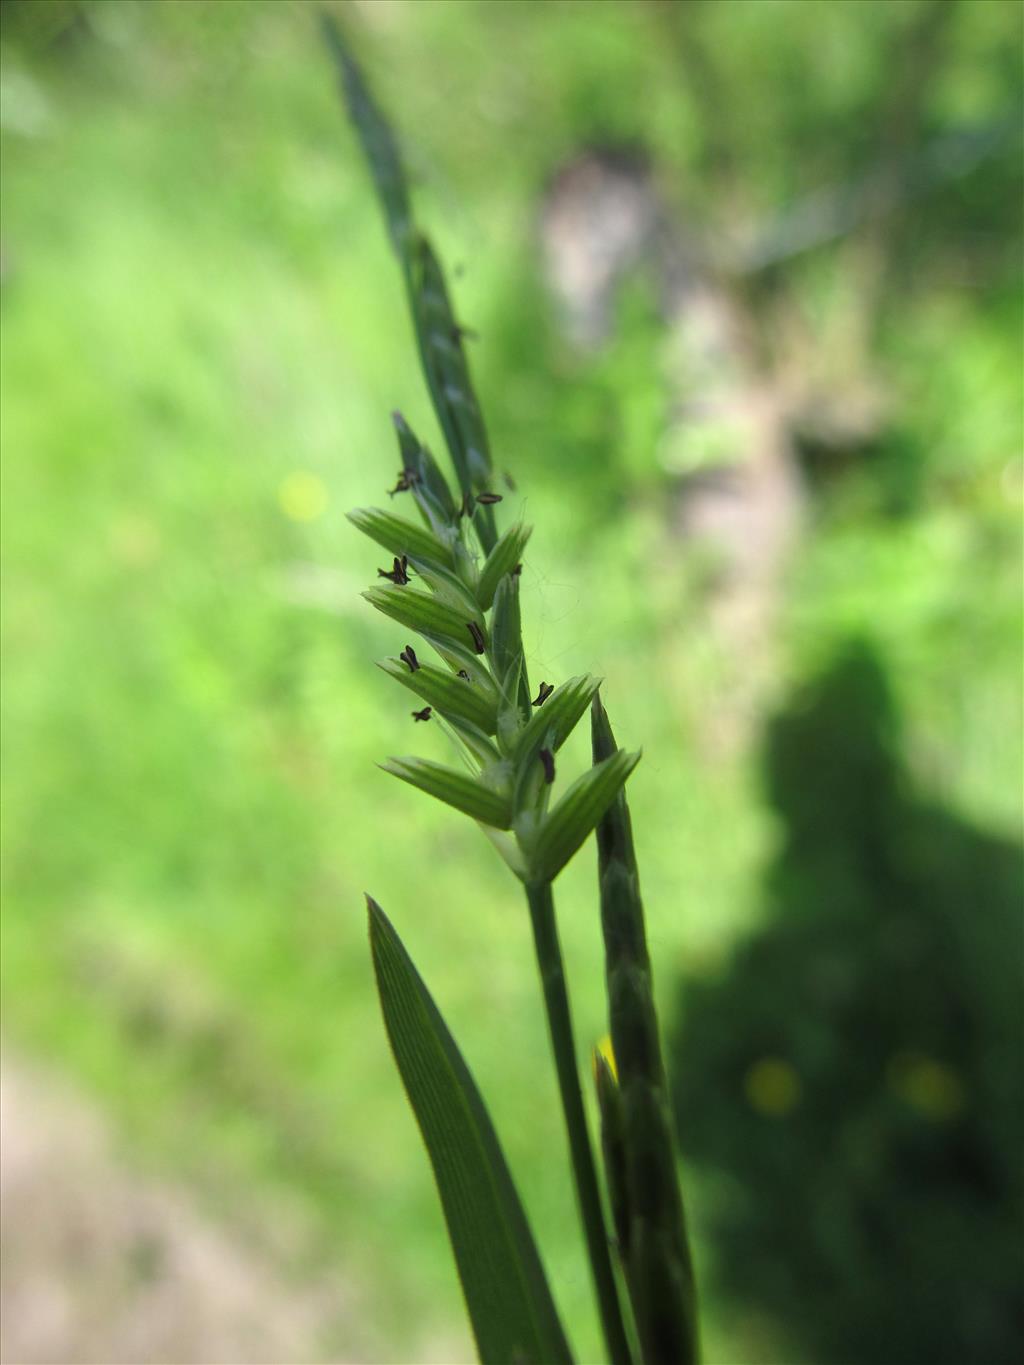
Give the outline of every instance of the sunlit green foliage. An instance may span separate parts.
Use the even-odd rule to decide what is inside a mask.
[[[155,1162],[192,1173],[214,1203],[269,1183],[303,1203],[329,1253],[364,1267],[369,1304],[381,1264],[406,1312],[385,1305],[397,1332],[461,1322],[458,1291],[412,1119],[399,1124],[366,959],[359,895],[370,884],[385,905],[420,905],[425,930],[406,939],[478,1074],[501,1079],[486,1095],[552,1273],[582,1358],[596,1337],[567,1184],[546,1157],[560,1139],[553,1083],[524,1111],[520,1099],[547,1048],[517,892],[474,830],[376,770],[411,702],[395,687],[389,713],[372,660],[393,650],[394,628],[357,598],[382,560],[367,541],[356,573],[347,507],[380,505],[393,446],[379,415],[394,404],[434,440],[389,248],[343,129],[311,13],[281,5],[13,4],[4,2],[3,412],[5,988],[7,1038],[53,1056],[91,1086]],[[521,579],[524,612],[538,627],[530,675],[557,683],[591,669],[607,678],[618,734],[643,741],[646,758],[629,783],[661,1002],[679,960],[713,969],[757,911],[776,822],[757,781],[754,748],[722,744],[723,716],[748,664],[722,655],[688,551],[667,529],[675,484],[656,454],[667,394],[658,311],[647,281],[626,282],[606,348],[580,355],[563,341],[538,277],[533,213],[546,177],[583,142],[642,141],[680,215],[771,223],[806,194],[844,182],[872,163],[897,38],[921,6],[822,2],[706,5],[544,4],[414,4],[354,6],[360,49],[372,77],[386,67],[394,114],[444,258],[467,268],[453,283],[460,316],[487,340],[471,357],[488,415],[496,470],[512,467],[520,490],[504,504],[530,521],[542,495],[546,522]],[[783,676],[796,677],[854,630],[879,649],[905,720],[908,762],[937,800],[999,832],[1019,820],[1020,160],[1013,141],[905,216],[872,350],[892,406],[867,450],[814,472],[810,519],[782,609]],[[1019,17],[1011,4],[958,4],[925,104],[926,135],[1019,121]],[[753,295],[783,286],[838,366],[844,308],[856,291],[839,248],[826,245],[748,282]],[[589,869],[569,867],[560,883],[560,924],[573,979],[580,1039],[604,1033],[600,941]],[[708,1302],[707,1359],[775,1359],[763,1322]],[[79,18],[44,44],[33,27],[59,11]]]

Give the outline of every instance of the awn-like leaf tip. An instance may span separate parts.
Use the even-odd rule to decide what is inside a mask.
[[[409,433],[410,429],[400,410],[392,410],[391,417],[393,424],[398,431],[404,433]]]
[[[382,931],[393,930],[389,920],[382,908],[370,893],[364,891],[364,897],[367,911],[368,927],[371,949],[375,956],[377,951],[377,939]]]
[[[371,918],[375,917],[386,920],[386,917],[380,905],[369,892],[364,892],[364,897],[367,909]]]

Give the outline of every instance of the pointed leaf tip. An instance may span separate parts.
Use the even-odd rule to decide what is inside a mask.
[[[616,743],[607,713],[599,693],[593,696],[591,715],[592,748],[593,762],[597,763],[611,756],[616,750]]]

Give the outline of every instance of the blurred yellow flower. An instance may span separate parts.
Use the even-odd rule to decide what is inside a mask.
[[[281,482],[278,489],[278,499],[282,510],[289,519],[299,522],[311,522],[324,514],[329,502],[328,491],[323,481],[315,474],[304,471],[294,471],[286,476]]]
[[[923,1117],[933,1122],[943,1122],[955,1117],[964,1107],[966,1097],[962,1080],[956,1071],[946,1064],[924,1054],[903,1051],[892,1058],[887,1068],[887,1080],[890,1087],[900,1098]]]
[[[605,1034],[595,1047],[595,1066],[596,1064],[596,1056],[602,1057],[606,1062],[614,1079],[618,1082],[617,1066],[611,1035]]]
[[[758,1112],[769,1117],[783,1117],[794,1109],[801,1100],[802,1084],[799,1074],[789,1062],[777,1057],[765,1057],[751,1066],[744,1077],[744,1089],[748,1102]]]

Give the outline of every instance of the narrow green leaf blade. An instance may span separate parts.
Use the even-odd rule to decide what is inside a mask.
[[[442,713],[449,717],[460,717],[476,726],[487,735],[494,735],[497,727],[497,710],[494,694],[485,692],[471,681],[448,671],[422,662],[414,673],[399,658],[388,658],[379,662],[379,668]]]
[[[577,850],[613,801],[640,758],[640,753],[620,750],[585,773],[573,783],[541,823],[531,852],[530,865],[531,881],[552,881]]]
[[[488,489],[492,476],[489,443],[464,352],[462,333],[452,309],[442,267],[425,236],[418,234],[412,239],[408,280],[410,301],[423,371],[463,494]],[[497,538],[491,506],[475,505],[472,517],[485,552],[490,552]]]
[[[519,561],[532,532],[532,527],[519,523],[506,531],[499,539],[481,569],[477,595],[482,609],[486,611],[490,609],[499,583],[504,576],[511,573]]]
[[[415,757],[393,757],[380,766],[386,771],[478,820],[497,829],[508,829],[511,824],[511,807],[509,799],[481,780],[432,761]]]
[[[320,18],[325,39],[335,61],[342,93],[352,122],[356,129],[384,211],[393,245],[400,256],[405,257],[412,221],[407,184],[396,142],[390,126],[372,98],[358,65],[349,51],[336,21],[326,12]]]
[[[692,1365],[699,1357],[697,1294],[678,1172],[668,1092],[662,1056],[631,823],[624,791],[619,790],[597,826],[598,863],[610,1029],[617,1068],[617,1116],[609,1104],[601,1103],[611,1131],[618,1124],[618,1146],[605,1154],[610,1188],[617,1185],[621,1212],[628,1226],[619,1232],[620,1249],[644,1360],[652,1365]],[[599,696],[592,705],[592,746],[595,765],[604,766],[617,754],[614,736]],[[613,1100],[605,1080],[605,1101]]]
[[[450,568],[455,561],[450,547],[429,531],[418,525],[383,509],[373,508],[356,508],[346,514],[349,520],[360,530],[393,555],[414,557],[421,560]]]
[[[428,240],[422,234],[415,243],[416,269],[415,305],[417,325],[430,368],[439,386],[443,402],[453,421],[457,437],[452,454],[464,491],[486,489],[491,477],[491,462],[488,439],[470,376],[461,333],[452,308],[442,268]]]
[[[438,1009],[389,920],[375,902],[367,896],[371,947],[381,1006],[392,1050],[430,1157],[480,1358],[487,1365],[571,1365],[571,1354],[522,1205],[479,1091]]]

